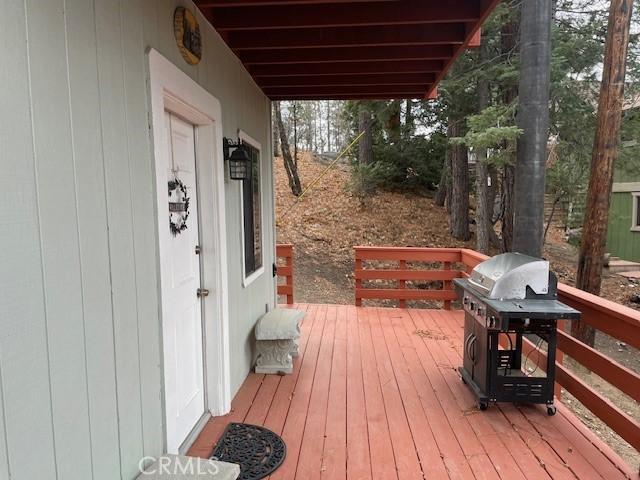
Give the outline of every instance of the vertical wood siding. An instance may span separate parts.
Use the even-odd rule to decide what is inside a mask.
[[[46,314],[45,318],[49,359],[49,383],[51,394],[52,419],[57,473],[60,478],[71,478],[75,475],[91,476],[89,427],[83,330],[83,314],[78,221],[75,182],[75,158],[73,154],[69,85],[67,71],[66,34],[63,0],[52,0],[47,2],[25,1],[26,10],[34,154],[36,188],[38,192],[38,204],[42,259],[42,272]],[[50,94],[56,94],[56,101],[50,101]]]
[[[82,0],[67,0],[66,11],[69,87],[71,94],[71,119],[75,165],[75,182],[78,207],[79,230],[87,372],[87,393],[89,404],[93,477],[99,479],[118,478],[120,471],[119,436],[117,418],[118,410],[116,394],[113,317],[113,311],[111,302],[110,259],[104,169],[103,144],[95,28],[93,3]]]
[[[609,215],[609,223],[607,243],[607,251],[613,255],[629,261],[640,261],[640,232],[630,230],[632,222],[633,199],[631,192],[613,192],[611,199],[611,203]]]
[[[2,4],[4,14],[0,16],[0,45],[4,63],[0,70],[0,84],[2,88],[0,115],[0,155],[4,174],[0,176],[0,190],[2,194],[0,210],[0,317],[2,324],[0,331],[0,368],[2,375],[2,408],[4,428],[3,439],[6,460],[0,464],[0,475],[4,478],[37,478],[40,469],[55,473],[56,465],[52,423],[52,403],[49,376],[49,360],[43,275],[43,253],[41,248],[40,223],[32,125],[29,65],[27,54],[26,16],[23,3],[5,0]],[[33,438],[38,438],[40,467],[33,461]]]
[[[252,363],[252,327],[267,305],[273,305],[274,285],[269,266],[273,261],[274,230],[272,173],[269,126],[270,104],[203,17],[198,14],[204,43],[203,61],[197,66],[186,65],[179,53],[173,38],[173,11],[183,0],[50,0],[46,2],[0,0],[0,48],[4,60],[0,72],[0,156],[3,172],[0,181],[0,479],[130,479],[136,477],[140,458],[160,455],[163,449],[162,383],[153,158],[149,124],[147,48],[155,48],[221,101],[225,136],[236,137],[240,128],[263,144],[263,181],[265,273],[246,288],[242,288],[240,182],[226,182],[226,191],[232,390],[235,394]]]

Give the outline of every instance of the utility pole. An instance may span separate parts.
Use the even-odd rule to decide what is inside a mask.
[[[517,143],[517,159],[515,169],[515,205],[513,250],[537,257],[541,256],[544,225],[544,206],[546,154],[549,126],[550,50],[552,13],[552,0],[523,1],[521,12],[521,25],[520,50],[521,54],[518,117],[518,127],[524,131]]]
[[[597,295],[600,292],[608,222],[608,216],[615,161],[617,154],[623,102],[627,55],[633,4],[633,0],[611,0],[601,86],[598,107],[596,129],[593,148],[589,184],[587,193],[585,218],[583,228],[576,283],[578,288]],[[595,339],[595,328],[580,322],[572,322],[572,335],[593,347]]]

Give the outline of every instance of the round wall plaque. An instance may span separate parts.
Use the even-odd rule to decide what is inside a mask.
[[[202,52],[201,36],[200,32],[199,25],[193,13],[188,9],[184,7],[177,7],[174,12],[174,32],[177,45],[185,61],[192,65],[198,64],[201,60]]]

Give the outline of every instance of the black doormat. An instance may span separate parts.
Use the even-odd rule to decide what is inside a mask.
[[[230,423],[224,431],[211,455],[211,459],[239,464],[241,472],[239,480],[257,480],[267,477],[281,465],[286,455],[286,446],[282,438],[273,432],[263,427],[242,423]]]

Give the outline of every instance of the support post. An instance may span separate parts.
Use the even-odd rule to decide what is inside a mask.
[[[524,131],[518,140],[515,185],[515,213],[513,250],[537,257],[541,256],[544,222],[543,214],[544,208],[546,154],[549,125],[550,51],[552,8],[552,0],[523,1],[521,12],[520,77],[519,92],[518,127]]]

